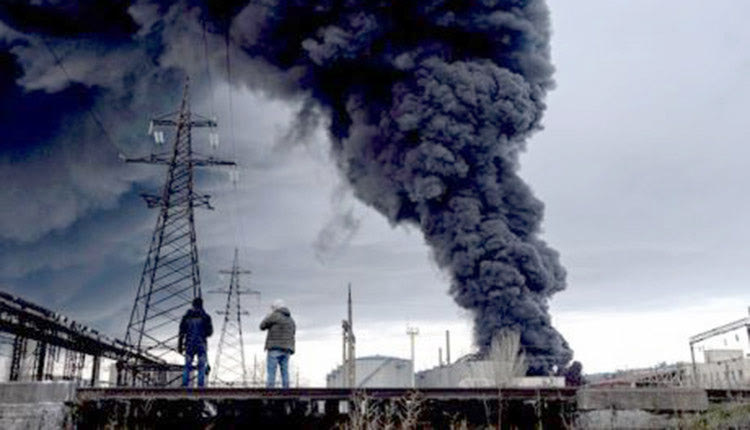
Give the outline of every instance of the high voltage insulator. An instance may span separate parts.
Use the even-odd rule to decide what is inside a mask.
[[[214,132],[210,132],[209,135],[209,144],[213,149],[218,148],[219,144],[219,137],[218,133]]]
[[[233,185],[237,185],[239,182],[240,177],[240,173],[238,169],[235,167],[230,170],[229,175],[230,181],[231,181]]]
[[[202,159],[195,156],[192,147],[192,129],[198,127],[217,127],[216,121],[191,113],[189,105],[189,81],[186,81],[179,112],[151,119],[150,130],[157,142],[163,138],[163,132],[156,127],[174,127],[176,131],[171,151],[140,158],[127,158],[126,162],[168,165],[166,181],[159,195],[141,194],[150,208],[159,208],[159,215],[152,237],[126,332],[126,342],[145,352],[160,358],[177,358],[178,325],[182,315],[195,297],[201,297],[201,286],[193,208],[198,207],[211,208],[208,195],[197,194],[194,189],[194,166],[235,166],[234,162],[210,158]],[[132,382],[143,384],[149,383],[134,370]]]
[[[160,130],[154,132],[153,135],[155,143],[158,145],[164,144],[165,141],[164,132]]]
[[[224,311],[219,311],[224,317],[219,343],[213,369],[211,370],[213,384],[233,385],[239,383],[243,386],[247,386],[247,369],[245,361],[245,356],[241,316],[250,314],[242,310],[241,295],[251,294],[260,296],[260,292],[248,289],[241,289],[239,280],[241,275],[252,273],[248,270],[244,270],[239,267],[238,251],[235,247],[233,264],[231,270],[223,270],[219,273],[231,274],[229,288],[225,290],[215,290],[210,292],[226,294],[227,298]]]

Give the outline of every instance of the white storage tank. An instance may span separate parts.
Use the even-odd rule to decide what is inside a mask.
[[[356,379],[357,388],[407,388],[411,387],[412,364],[410,360],[387,356],[375,355],[355,359]],[[345,373],[340,365],[327,375],[327,388],[341,388],[346,387]]]

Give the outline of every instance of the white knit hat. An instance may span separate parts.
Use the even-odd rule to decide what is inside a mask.
[[[272,303],[271,308],[275,310],[276,310],[286,306],[283,300],[281,299],[277,299]]]

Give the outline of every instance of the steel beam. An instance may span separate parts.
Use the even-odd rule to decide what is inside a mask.
[[[196,398],[209,399],[297,399],[328,400],[346,400],[358,395],[363,395],[375,399],[402,398],[416,391],[425,399],[495,399],[499,396],[504,399],[522,400],[545,399],[575,399],[577,388],[545,388],[531,389],[509,388],[428,388],[415,390],[407,388],[375,388],[359,389],[337,388],[301,388],[279,389],[255,388],[224,388],[208,387],[199,389],[140,387],[120,387],[116,388],[79,388],[78,399],[82,401],[112,399],[192,399]]]
[[[22,353],[20,339],[31,339],[46,344],[45,350],[52,346],[80,352],[90,355],[101,356],[117,360],[128,358],[151,364],[163,364],[162,360],[139,351],[134,347],[119,340],[113,339],[74,321],[40,306],[10,294],[0,291],[0,331],[17,335],[14,344],[14,354]],[[11,377],[18,377],[18,367],[21,362],[17,360],[11,364]],[[15,371],[12,365],[16,365]]]

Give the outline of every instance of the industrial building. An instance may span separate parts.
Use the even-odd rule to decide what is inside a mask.
[[[691,361],[660,365],[652,368],[636,369],[601,375],[589,375],[590,385],[603,387],[626,386],[632,387],[679,386],[688,386],[709,389],[733,389],[750,387],[750,309],[749,316],[714,328],[689,337]]]
[[[509,370],[514,364],[488,360],[478,360],[473,357],[464,357],[454,363],[439,366],[416,373],[416,388],[453,388],[457,387],[464,388],[497,387],[539,388],[543,387],[554,388],[565,386],[565,378],[552,376],[540,377],[532,377],[514,376]]]
[[[750,386],[750,308],[748,317],[746,317],[692,336],[689,341],[691,356],[691,376],[696,385],[707,388],[720,388]]]
[[[376,355],[357,358],[355,361],[355,370],[356,372],[355,387],[360,388],[406,388],[411,387],[413,369],[411,360],[385,356]],[[348,387],[347,374],[343,366],[340,365],[326,376],[326,386],[329,388],[343,388]]]

